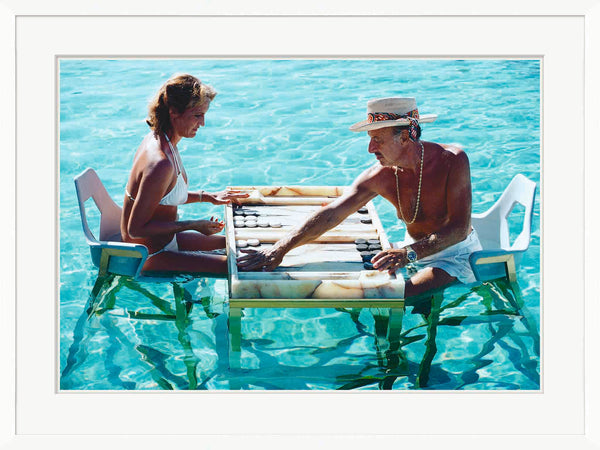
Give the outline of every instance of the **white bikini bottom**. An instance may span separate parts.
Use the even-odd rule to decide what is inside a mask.
[[[175,235],[173,238],[166,246],[159,250],[155,252],[148,255],[148,259],[162,252],[166,251],[177,252],[178,250],[177,238]]]

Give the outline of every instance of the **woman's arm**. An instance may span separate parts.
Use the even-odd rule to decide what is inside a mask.
[[[222,222],[203,220],[171,221],[162,221],[152,220],[160,201],[170,184],[172,176],[172,167],[168,160],[164,159],[148,166],[144,171],[129,218],[127,225],[127,232],[133,238],[145,238],[156,235],[176,233],[187,230],[195,230],[205,234],[213,234],[222,230],[223,226]]]
[[[232,202],[237,203],[237,200],[241,198],[247,198],[250,194],[237,190],[226,190],[215,193],[210,193],[205,191],[191,192],[188,193],[188,198],[185,203],[207,202],[216,205],[224,204],[228,204]]]

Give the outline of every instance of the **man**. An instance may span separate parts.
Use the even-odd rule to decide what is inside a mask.
[[[376,196],[381,195],[395,206],[398,218],[405,222],[407,231],[405,242],[374,256],[372,262],[375,269],[392,273],[410,263],[420,270],[406,281],[404,297],[408,297],[445,286],[457,279],[465,284],[475,281],[468,259],[471,252],[482,249],[477,236],[471,225],[471,186],[469,162],[464,150],[453,146],[421,141],[419,122],[433,122],[437,115],[424,115],[420,118],[415,98],[387,98],[369,101],[367,105],[367,119],[352,126],[350,130],[357,132],[367,131],[370,139],[368,150],[379,162],[363,172],[343,195],[308,218],[306,222],[269,248],[261,251],[251,251],[237,259],[240,270],[272,270],[280,264],[285,254],[295,247],[308,243],[335,226]]]

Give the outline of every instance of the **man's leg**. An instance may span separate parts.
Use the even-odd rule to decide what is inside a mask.
[[[438,289],[447,285],[456,280],[456,278],[450,275],[442,269],[429,267],[419,270],[419,271],[408,280],[406,281],[405,290],[405,297],[410,297],[418,295],[428,291]]]

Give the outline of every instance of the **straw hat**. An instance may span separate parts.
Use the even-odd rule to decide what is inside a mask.
[[[367,106],[367,120],[356,123],[350,127],[350,130],[356,132],[373,130],[388,127],[410,125],[409,117],[416,119],[421,123],[429,123],[437,120],[437,115],[433,114],[427,114],[419,115],[415,98],[382,98],[368,101]]]

